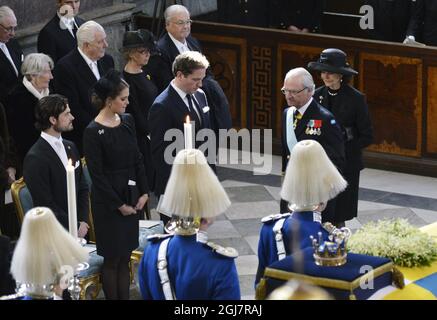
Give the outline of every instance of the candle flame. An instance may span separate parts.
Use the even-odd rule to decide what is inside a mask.
[[[68,159],[68,165],[71,166],[72,166],[72,159],[70,159],[72,158]]]
[[[186,121],[187,124],[190,123],[190,118],[187,114]]]

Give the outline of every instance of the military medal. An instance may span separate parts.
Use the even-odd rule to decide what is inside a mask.
[[[313,122],[313,120],[309,120],[307,124],[307,128],[306,131],[308,131],[307,134],[312,135],[313,135],[313,131],[312,129],[314,120]]]
[[[321,134],[322,120],[314,120],[314,134],[318,135],[320,136]]]

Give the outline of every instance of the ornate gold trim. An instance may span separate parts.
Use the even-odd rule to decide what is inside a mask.
[[[79,279],[79,285],[81,289],[80,294],[80,300],[86,300],[86,298],[87,292],[90,287],[95,287],[95,289],[89,293],[92,300],[95,300],[100,292],[101,288],[100,273],[97,273],[86,277],[80,278]]]
[[[391,272],[393,269],[393,263],[389,262],[375,269],[371,272],[368,272],[357,278],[351,282],[340,280],[312,276],[291,272],[269,268],[265,269],[264,277],[270,277],[276,279],[287,281],[293,279],[305,281],[319,286],[352,291],[359,287],[362,282],[368,281],[371,277],[375,278],[387,272]]]
[[[25,212],[24,212],[19,195],[21,189],[22,189],[27,186],[26,185],[22,176],[20,179],[12,183],[11,188],[11,192],[14,204],[15,204],[17,211],[17,217],[20,225],[20,227],[23,221]]]
[[[135,265],[138,265],[142,259],[143,253],[142,251],[135,250],[133,251],[132,251],[130,259],[130,273],[131,283],[133,283],[135,278],[135,274],[134,276],[135,270]]]

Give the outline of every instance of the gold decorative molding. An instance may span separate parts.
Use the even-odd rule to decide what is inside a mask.
[[[237,58],[237,62],[235,66],[228,65],[234,77],[231,83],[238,83],[240,88],[239,93],[235,92],[235,98],[232,93],[224,90],[231,105],[231,109],[240,110],[240,123],[236,124],[234,121],[234,126],[238,126],[241,128],[246,128],[247,112],[247,40],[242,38],[223,36],[219,36],[201,33],[196,33],[192,35],[197,38],[203,45],[206,51],[214,51],[214,56],[221,55],[221,51],[227,51],[232,50],[232,47],[237,47],[239,54]],[[209,47],[205,45],[208,42],[214,44],[214,46]],[[232,101],[234,101],[234,105],[232,105]],[[220,84],[219,78],[218,80]]]
[[[375,143],[367,148],[368,150],[405,156],[418,157],[422,156],[422,116],[423,112],[422,101],[422,74],[423,64],[422,59],[369,53],[359,53],[359,90],[365,92],[374,128]]]

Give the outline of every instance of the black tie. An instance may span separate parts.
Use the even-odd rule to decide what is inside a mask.
[[[198,108],[196,100],[189,94],[186,95],[188,101],[190,114],[191,119],[196,120],[196,118],[199,124],[200,125],[201,125],[201,121],[200,114],[198,110]],[[194,101],[194,106],[193,103],[193,99]]]

